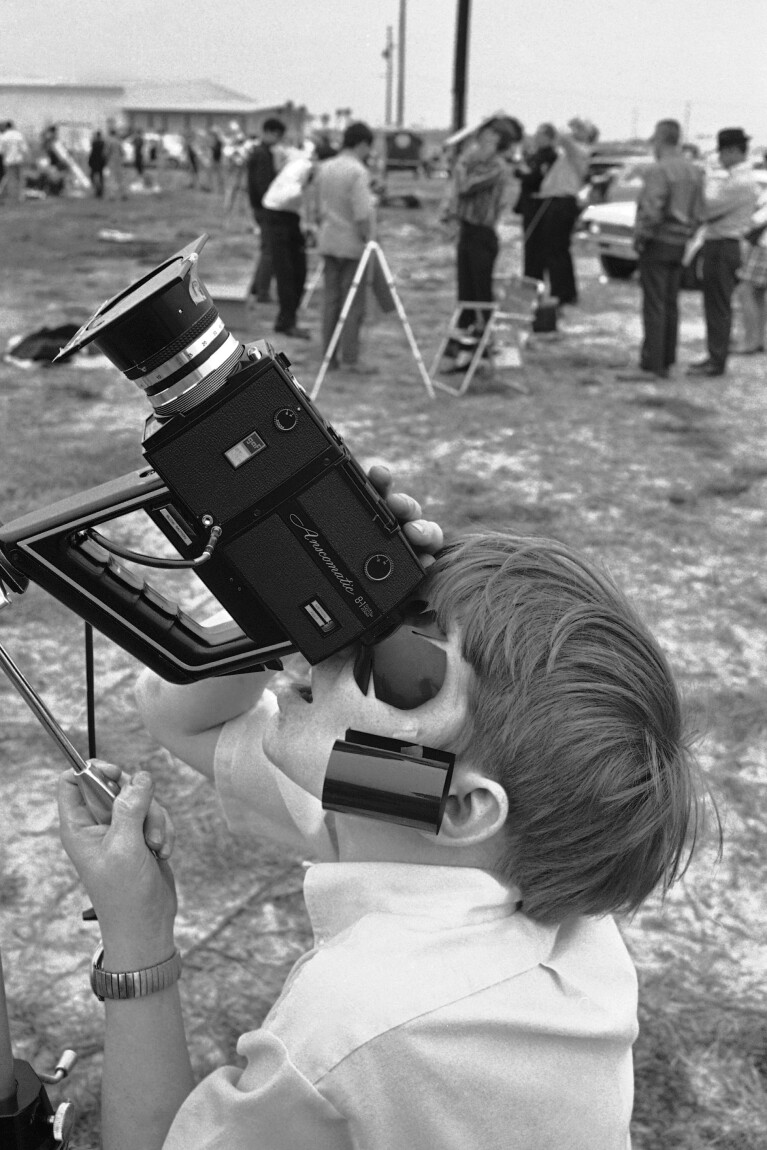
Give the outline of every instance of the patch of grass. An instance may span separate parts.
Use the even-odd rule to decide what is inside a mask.
[[[753,921],[737,920],[741,934],[702,930],[695,916],[674,915],[646,934],[636,929],[642,1029],[636,1049],[635,1150],[764,1150],[767,992],[745,977],[763,961],[767,908],[750,882],[767,887],[767,870],[757,814],[767,776],[757,753],[765,738],[764,668],[757,651],[767,649],[764,518],[755,507],[754,486],[766,476],[767,411],[736,364],[709,405],[691,381],[673,379],[660,395],[634,395],[613,386],[609,372],[636,357],[626,345],[627,317],[638,315],[636,284],[598,284],[598,263],[579,258],[581,296],[576,335],[564,329],[551,339],[536,339],[525,352],[526,396],[505,386],[503,371],[457,398],[440,393],[430,401],[398,319],[371,313],[363,332],[364,357],[381,371],[368,379],[328,375],[317,403],[361,461],[389,460],[398,488],[413,492],[448,531],[485,526],[558,536],[604,562],[657,629],[682,686],[702,699],[708,772],[730,818],[724,865],[732,866],[734,890],[705,892],[712,922],[728,917],[730,896],[742,901]],[[299,862],[287,852],[231,839],[207,785],[159,751],[137,722],[129,696],[136,663],[97,636],[100,742],[104,754],[128,766],[148,764],[180,827],[175,868],[183,905],[184,946],[192,953],[182,987],[195,1065],[202,1071],[235,1059],[234,1046],[241,1029],[260,1022],[310,933],[299,894]],[[77,200],[4,207],[3,282],[0,286],[0,341],[60,314],[86,317],[104,300],[203,232],[212,235],[200,264],[208,283],[245,283],[256,253],[249,216],[241,210],[225,222],[216,197],[187,190],[182,179],[161,197],[133,197],[123,205]],[[0,361],[0,385],[5,401],[1,431],[0,518],[21,514],[141,466],[140,438],[148,406],[136,388],[110,369],[18,371]],[[427,181],[418,187],[424,208],[382,210],[379,235],[420,350],[428,366],[451,313],[455,296],[455,249],[435,230],[442,185]],[[36,684],[82,739],[81,623],[45,593],[33,588],[0,619],[4,640],[35,672]],[[45,953],[11,1008],[22,1048],[46,1053],[76,1044],[82,1058],[71,1085],[80,1111],[76,1148],[97,1145],[101,1016],[67,1001],[56,1021],[34,1004],[42,977],[53,984]],[[11,818],[5,826],[3,927],[11,935],[24,928],[27,892],[13,885],[28,845]],[[320,291],[303,317],[315,339],[290,351],[299,380],[310,390],[320,364]],[[46,760],[51,750],[44,734],[0,747],[10,759]],[[76,929],[52,893],[46,922],[77,953]],[[132,245],[106,244],[97,237],[104,226],[135,233]],[[0,774],[0,802],[14,810],[14,770]],[[504,264],[518,267],[517,232],[505,240]],[[273,311],[265,308],[255,335],[272,339]],[[735,624],[753,640],[747,659],[732,633]],[[49,843],[52,861],[64,866],[61,854]]]

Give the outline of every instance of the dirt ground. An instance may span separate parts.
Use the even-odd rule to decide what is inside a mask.
[[[399,320],[371,306],[365,337],[366,359],[380,370],[368,379],[328,375],[317,402],[365,465],[380,458],[449,530],[483,524],[560,537],[601,558],[637,603],[671,658],[699,734],[699,757],[723,813],[727,846],[719,863],[709,838],[664,904],[655,896],[622,929],[640,972],[642,1033],[636,1047],[635,1150],[758,1150],[767,1144],[766,935],[763,852],[767,777],[765,506],[767,466],[764,358],[734,359],[724,379],[692,381],[679,371],[666,385],[618,382],[615,372],[635,362],[640,331],[637,283],[606,282],[592,253],[577,250],[582,304],[567,311],[554,335],[533,338],[523,352],[524,367],[480,374],[465,397],[428,396]],[[186,964],[183,991],[195,1064],[200,1073],[234,1057],[236,1035],[260,1021],[309,935],[301,898],[302,860],[229,836],[208,785],[153,745],[132,708],[136,661],[96,636],[98,755],[152,770],[180,833],[175,869],[181,902],[178,939]],[[51,1097],[73,1097],[80,1113],[74,1147],[97,1147],[101,1012],[86,983],[97,928],[80,920],[85,898],[58,841],[53,789],[63,760],[4,678],[0,682],[0,809],[4,812],[0,857],[0,937],[15,1053],[48,1070],[65,1045],[79,1051],[72,1082]],[[96,306],[203,231],[212,236],[200,262],[205,283],[247,284],[256,245],[241,203],[227,219],[217,198],[179,186],[159,196],[134,196],[126,203],[83,199],[0,206],[4,274],[0,289],[0,352],[13,335],[87,317]],[[81,357],[70,366],[21,368],[0,362],[1,428],[0,517],[4,520],[138,467],[146,403],[139,392],[101,359]],[[381,213],[379,236],[420,351],[429,366],[454,300],[453,248],[435,224],[440,185],[418,184],[422,209],[388,208]],[[83,751],[86,724],[81,621],[35,587],[0,613],[0,639]],[[305,386],[317,376],[321,292],[316,290],[303,318],[315,336],[310,343],[283,344]],[[700,297],[689,293],[682,300],[681,365],[704,351]],[[501,267],[518,270],[518,231],[506,225]],[[269,336],[274,313],[266,307],[255,313],[247,337]],[[145,524],[126,528],[133,540],[147,538]],[[191,582],[182,592],[192,602],[205,600]]]

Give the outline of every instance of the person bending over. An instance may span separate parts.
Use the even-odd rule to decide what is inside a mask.
[[[170,868],[148,851],[141,829],[153,794],[149,777],[141,771],[117,798],[111,828],[94,826],[69,772],[59,787],[63,842],[92,899],[103,933],[103,971],[169,970],[151,996],[107,1001],[102,1123],[105,1150],[393,1150],[413,1146],[423,1150],[627,1150],[633,1094],[632,1045],[637,1034],[637,978],[612,914],[634,910],[658,884],[666,888],[685,868],[701,809],[675,685],[663,653],[607,574],[561,542],[506,533],[471,534],[442,547],[441,532],[409,497],[389,495],[390,505],[429,560],[422,633],[444,654],[444,681],[435,696],[411,709],[397,709],[357,687],[348,649],[313,667],[307,687],[280,686],[269,671],[176,686],[143,671],[136,694],[148,730],[173,754],[213,780],[233,832],[271,838],[312,860],[304,880],[315,945],[293,968],[282,994],[258,1030],[246,1030],[236,1047],[245,1067],[224,1066],[194,1085],[179,1003],[173,929],[176,905]],[[323,809],[320,798],[330,750],[349,728],[454,751],[457,758],[439,834]],[[389,491],[387,473],[376,472],[379,489]]]

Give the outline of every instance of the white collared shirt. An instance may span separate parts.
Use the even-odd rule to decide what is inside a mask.
[[[717,172],[707,180],[705,194],[708,221],[705,226],[705,240],[732,239],[741,239],[751,226],[751,217],[757,204],[758,189],[752,166],[749,162],[745,161],[732,167],[723,175]]]
[[[275,771],[252,769],[252,720],[246,714],[224,726],[216,752],[216,781],[230,825],[293,845],[304,840],[324,861],[308,867],[304,896],[314,932],[314,947],[296,963],[280,996],[259,1030],[242,1035],[237,1049],[248,1065],[218,1069],[200,1084],[181,1107],[165,1144],[165,1150],[488,1150],[627,1150],[633,1094],[631,1046],[636,1036],[636,981],[633,967],[613,920],[574,918],[556,927],[537,924],[518,911],[519,891],[477,868],[335,861],[334,837],[320,803]]]

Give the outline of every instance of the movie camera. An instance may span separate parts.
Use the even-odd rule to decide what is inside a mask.
[[[166,680],[179,683],[264,668],[281,669],[281,657],[299,651],[311,665],[356,644],[355,676],[364,691],[372,677],[378,697],[411,708],[436,695],[444,678],[444,656],[410,622],[425,571],[389,508],[331,424],[324,419],[291,372],[288,358],[265,341],[243,344],[227,330],[198,271],[199,254],[208,238],[205,234],[101,306],[58,354],[63,360],[92,342],[144,393],[151,407],[141,443],[146,466],[0,526],[0,590],[21,595],[32,580]],[[326,805],[438,830],[454,756],[425,748],[377,746],[351,732],[331,761]],[[202,622],[139,575],[135,567],[193,571],[224,610],[227,622]],[[145,513],[181,558],[137,552],[115,539],[113,521],[137,512]],[[4,669],[39,718],[42,704],[8,659]],[[365,763],[379,775],[371,791],[370,774],[357,778]],[[45,723],[71,758],[72,754],[50,720]]]
[[[0,527],[0,578],[12,591],[21,592],[30,578],[165,678],[178,683],[275,664],[281,656],[298,649],[312,665],[355,641],[372,642],[398,622],[398,611],[422,582],[423,569],[389,509],[331,425],[319,413],[291,373],[288,358],[264,341],[244,345],[227,331],[198,272],[199,254],[208,236],[203,236],[102,306],[59,353],[63,359],[92,342],[144,392],[154,411],[145,426],[142,448],[148,466]],[[119,559],[156,568],[191,567],[233,620],[214,628],[204,626],[131,573]],[[144,510],[183,558],[170,560],[131,552],[95,529],[100,524],[138,510]]]

